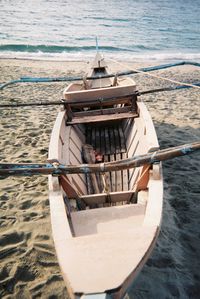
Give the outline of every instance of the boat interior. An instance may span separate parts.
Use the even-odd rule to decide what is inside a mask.
[[[117,161],[135,156],[144,154],[153,149],[157,149],[158,145],[156,136],[152,122],[148,112],[143,104],[137,101],[137,94],[135,82],[131,80],[115,82],[113,86],[110,78],[92,80],[89,83],[84,80],[81,84],[71,84],[64,90],[64,101],[65,113],[60,127],[59,138],[59,149],[58,158],[62,163],[70,165],[91,164]],[[123,226],[130,225],[130,221],[139,222],[141,224],[144,219],[145,211],[148,195],[148,185],[151,172],[151,166],[145,165],[140,167],[102,173],[70,174],[60,176],[60,182],[64,194],[64,198],[72,234],[76,236],[98,233],[94,230],[98,225],[98,230],[114,220],[115,226],[109,225],[109,229],[118,229]],[[96,58],[90,76],[98,75],[94,72],[107,74],[106,67],[99,57]]]
[[[66,135],[68,141],[67,145],[64,144],[61,151],[63,156],[62,159],[65,164],[74,165],[87,163],[90,164],[117,161],[146,153],[152,149],[152,144],[157,145],[157,139],[155,139],[155,133],[151,119],[148,112],[143,104],[138,102],[136,88],[133,81],[131,85],[117,86],[110,88],[84,90],[82,94],[70,87],[64,92],[66,115],[63,132],[65,136],[61,136],[61,140],[66,140]],[[145,211],[148,195],[148,184],[151,170],[149,165],[145,165],[137,168],[127,169],[102,173],[84,174],[72,174],[61,177],[60,181],[68,202],[68,210],[73,211],[67,215],[70,215],[71,230],[75,236],[86,235],[91,233],[95,234],[95,227],[105,227],[112,221],[116,222],[114,226],[110,225],[108,230],[130,225],[131,221],[140,225],[144,221]],[[151,134],[147,131],[152,128]],[[121,221],[118,220],[120,214]],[[151,142],[148,137],[152,138]]]
[[[144,219],[145,211],[148,195],[148,185],[150,170],[150,166],[141,166],[141,167],[103,173],[89,174],[71,174],[61,178],[60,182],[66,195],[67,206],[71,213],[68,213],[71,222],[71,229],[74,236],[79,236],[91,234],[128,228],[131,222],[136,224],[141,225]],[[63,152],[65,163],[74,165],[86,163],[91,163],[112,162],[147,153],[148,147],[145,125],[141,120],[139,116],[126,119],[118,119],[114,121],[109,121],[70,125],[64,126],[67,128],[68,142]]]
[[[137,154],[141,154],[147,152],[145,145],[145,134],[144,124],[139,116],[139,110],[137,102],[137,93],[135,83],[136,82],[132,81],[127,84],[110,87],[87,89],[81,91],[74,88],[74,84],[69,85],[64,92],[64,103],[66,111],[66,117],[65,124],[69,140],[68,147],[65,151],[64,157],[68,152],[68,157],[65,157],[64,162],[70,164],[80,164],[87,163],[91,164],[105,162],[112,162],[132,157]],[[148,172],[144,166],[138,169],[134,169],[118,171],[102,174],[79,174],[71,175],[70,183],[74,186],[79,197],[89,207],[97,207],[108,203],[113,204],[117,202],[134,202],[136,190],[146,179]],[[137,179],[142,175],[141,180]],[[63,136],[64,141],[67,136]]]
[[[87,163],[91,164],[96,163],[117,161],[140,154],[145,153],[145,147],[140,140],[138,129],[134,119],[128,119],[124,120],[118,120],[110,122],[98,123],[80,124],[68,127],[69,133],[69,145],[68,157],[66,157],[69,163],[73,165]],[[84,201],[87,206],[96,207],[101,204],[114,204],[117,202],[134,202],[134,190],[136,190],[136,181],[137,183],[137,190],[140,185],[140,189],[146,189],[147,185],[147,176],[148,172],[145,167],[146,166],[127,170],[113,171],[108,173],[86,174],[72,174],[67,176],[80,198]],[[68,197],[72,197],[69,193]],[[146,174],[141,174],[145,171]],[[141,176],[140,180],[137,179]]]
[[[155,238],[160,217],[160,213],[162,193],[162,183],[159,171],[159,164],[152,167],[145,165],[137,168],[101,173],[81,173],[62,175],[58,178],[50,177],[50,199],[52,220],[57,249],[60,260],[64,261],[62,268],[68,282],[73,286],[73,291],[79,293],[96,293],[115,288],[120,286],[134,269],[138,270],[144,259],[145,254]],[[60,112],[52,136],[53,145],[57,139],[56,146],[51,148],[50,157],[57,157],[61,163],[69,165],[78,165],[86,163],[97,163],[115,161],[147,153],[152,150],[158,149],[158,144],[151,118],[143,103],[139,102],[135,105],[136,111],[131,111],[133,117],[102,121],[96,115],[96,122],[90,121],[71,124],[76,115],[70,121],[67,110]],[[88,273],[92,274],[89,281],[87,277]],[[94,110],[100,110],[95,105]],[[120,270],[117,276],[114,274]],[[79,269],[78,274],[75,267]],[[126,250],[126,255],[122,254]]]

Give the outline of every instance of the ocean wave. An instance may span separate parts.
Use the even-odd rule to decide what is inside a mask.
[[[12,52],[17,52],[36,53],[40,53],[38,52],[45,53],[67,53],[84,51],[85,52],[89,51],[93,51],[97,48],[94,46],[69,46],[49,45],[44,45],[16,44],[4,44],[0,45],[0,53],[3,52],[7,51]],[[100,50],[110,52],[127,51],[131,51],[130,49],[111,46],[102,46]]]
[[[187,60],[194,60],[199,61],[200,59],[200,53],[182,52],[170,52],[172,53],[166,52],[168,53],[162,52],[158,52],[154,53],[146,53],[133,55],[138,59],[140,58],[146,60],[153,60],[168,61]]]
[[[10,58],[29,59],[52,60],[64,60],[68,61],[73,60],[78,61],[87,60],[93,58],[96,52],[96,46],[70,46],[50,45],[46,45],[38,44],[40,45],[10,44],[0,44],[0,58]],[[130,61],[137,60],[135,61],[142,60],[168,61],[187,60],[191,60],[200,61],[200,53],[188,51],[180,52],[182,51],[172,51],[166,52],[159,50],[155,47],[156,48],[148,48],[140,43],[129,48],[110,46],[101,46],[100,51],[105,54],[106,58],[114,58],[120,60]]]

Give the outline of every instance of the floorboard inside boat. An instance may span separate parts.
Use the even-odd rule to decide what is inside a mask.
[[[88,124],[86,127],[86,143],[92,145],[96,153],[103,156],[103,162],[110,162],[119,160],[127,158],[127,153],[125,136],[123,131],[122,122],[117,122],[111,125],[109,123],[100,125]],[[106,188],[108,192],[127,191],[128,189],[128,169],[123,171],[116,171],[105,174],[104,180],[106,184]],[[99,183],[101,187],[101,191],[103,191],[103,187],[102,180],[101,176],[98,176]]]

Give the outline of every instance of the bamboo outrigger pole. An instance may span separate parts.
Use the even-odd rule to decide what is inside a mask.
[[[0,104],[0,109],[11,108],[27,107],[42,106],[60,106],[66,104],[70,104],[70,101],[67,101],[63,99],[59,100],[61,101],[42,101],[34,102],[18,103]],[[181,85],[173,87],[167,87],[149,90],[138,92],[137,95],[140,96],[147,94],[151,94],[153,93],[171,91],[178,90],[182,89],[191,88],[191,86]],[[200,83],[194,83],[193,86],[196,86],[200,88]],[[103,101],[103,99],[100,100]],[[91,101],[88,102],[91,103]]]
[[[47,175],[51,174],[57,176],[64,174],[83,173],[87,173],[106,172],[115,171],[139,167],[143,165],[148,165],[162,161],[172,159],[181,156],[190,154],[200,149],[200,141],[191,143],[179,146],[156,151],[143,155],[137,156],[130,158],[117,161],[104,163],[94,164],[66,165],[59,164],[59,161],[50,161],[51,163],[36,164],[28,163],[23,164],[19,164],[0,163],[0,176],[10,176],[14,175],[29,176],[42,174]]]
[[[89,80],[93,80],[101,78],[108,78],[118,76],[125,76],[135,74],[142,72],[150,72],[158,70],[165,69],[172,67],[186,65],[191,65],[195,66],[200,67],[200,63],[191,61],[181,61],[181,62],[166,64],[142,68],[133,70],[129,69],[128,71],[119,72],[114,74],[110,74],[96,77],[98,76],[87,77],[86,79]],[[0,90],[1,90],[10,85],[22,83],[44,83],[57,82],[61,82],[82,81],[83,77],[22,77],[19,79],[10,81],[1,85],[0,86]]]

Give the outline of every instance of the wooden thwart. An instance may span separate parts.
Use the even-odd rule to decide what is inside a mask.
[[[109,198],[107,193],[98,194],[88,195],[81,196],[80,198],[85,204],[91,206],[89,205],[97,204],[114,203],[121,202],[125,201],[130,202],[132,197],[133,197],[134,193],[133,191],[125,191],[123,192],[110,192],[109,194]]]
[[[137,109],[137,103],[136,105],[137,95],[135,94],[131,95],[109,98],[104,98],[85,100],[76,99],[63,102],[67,112],[67,120],[66,124],[68,125],[93,122],[103,121],[119,119],[130,118],[136,117],[139,115],[136,113]]]
[[[80,99],[76,99],[68,100],[64,99],[62,100],[64,105],[67,104],[71,106],[73,108],[95,107],[100,106],[108,106],[120,104],[130,104],[134,101],[135,103],[137,95],[136,93],[132,94],[124,95],[123,96],[121,95],[117,97],[110,97],[105,98],[101,97],[92,99],[93,98],[86,100]]]
[[[113,114],[93,116],[78,117],[74,117],[71,121],[67,121],[66,124],[67,125],[81,124],[88,123],[100,122],[107,121],[121,120],[122,119],[133,118],[138,117],[138,114],[133,112],[128,112],[124,113]]]
[[[131,106],[125,106],[123,107],[106,108],[103,109],[91,110],[82,111],[78,112],[74,112],[73,115],[75,117],[83,117],[88,116],[101,115],[114,114],[121,113],[130,112],[131,108]]]

